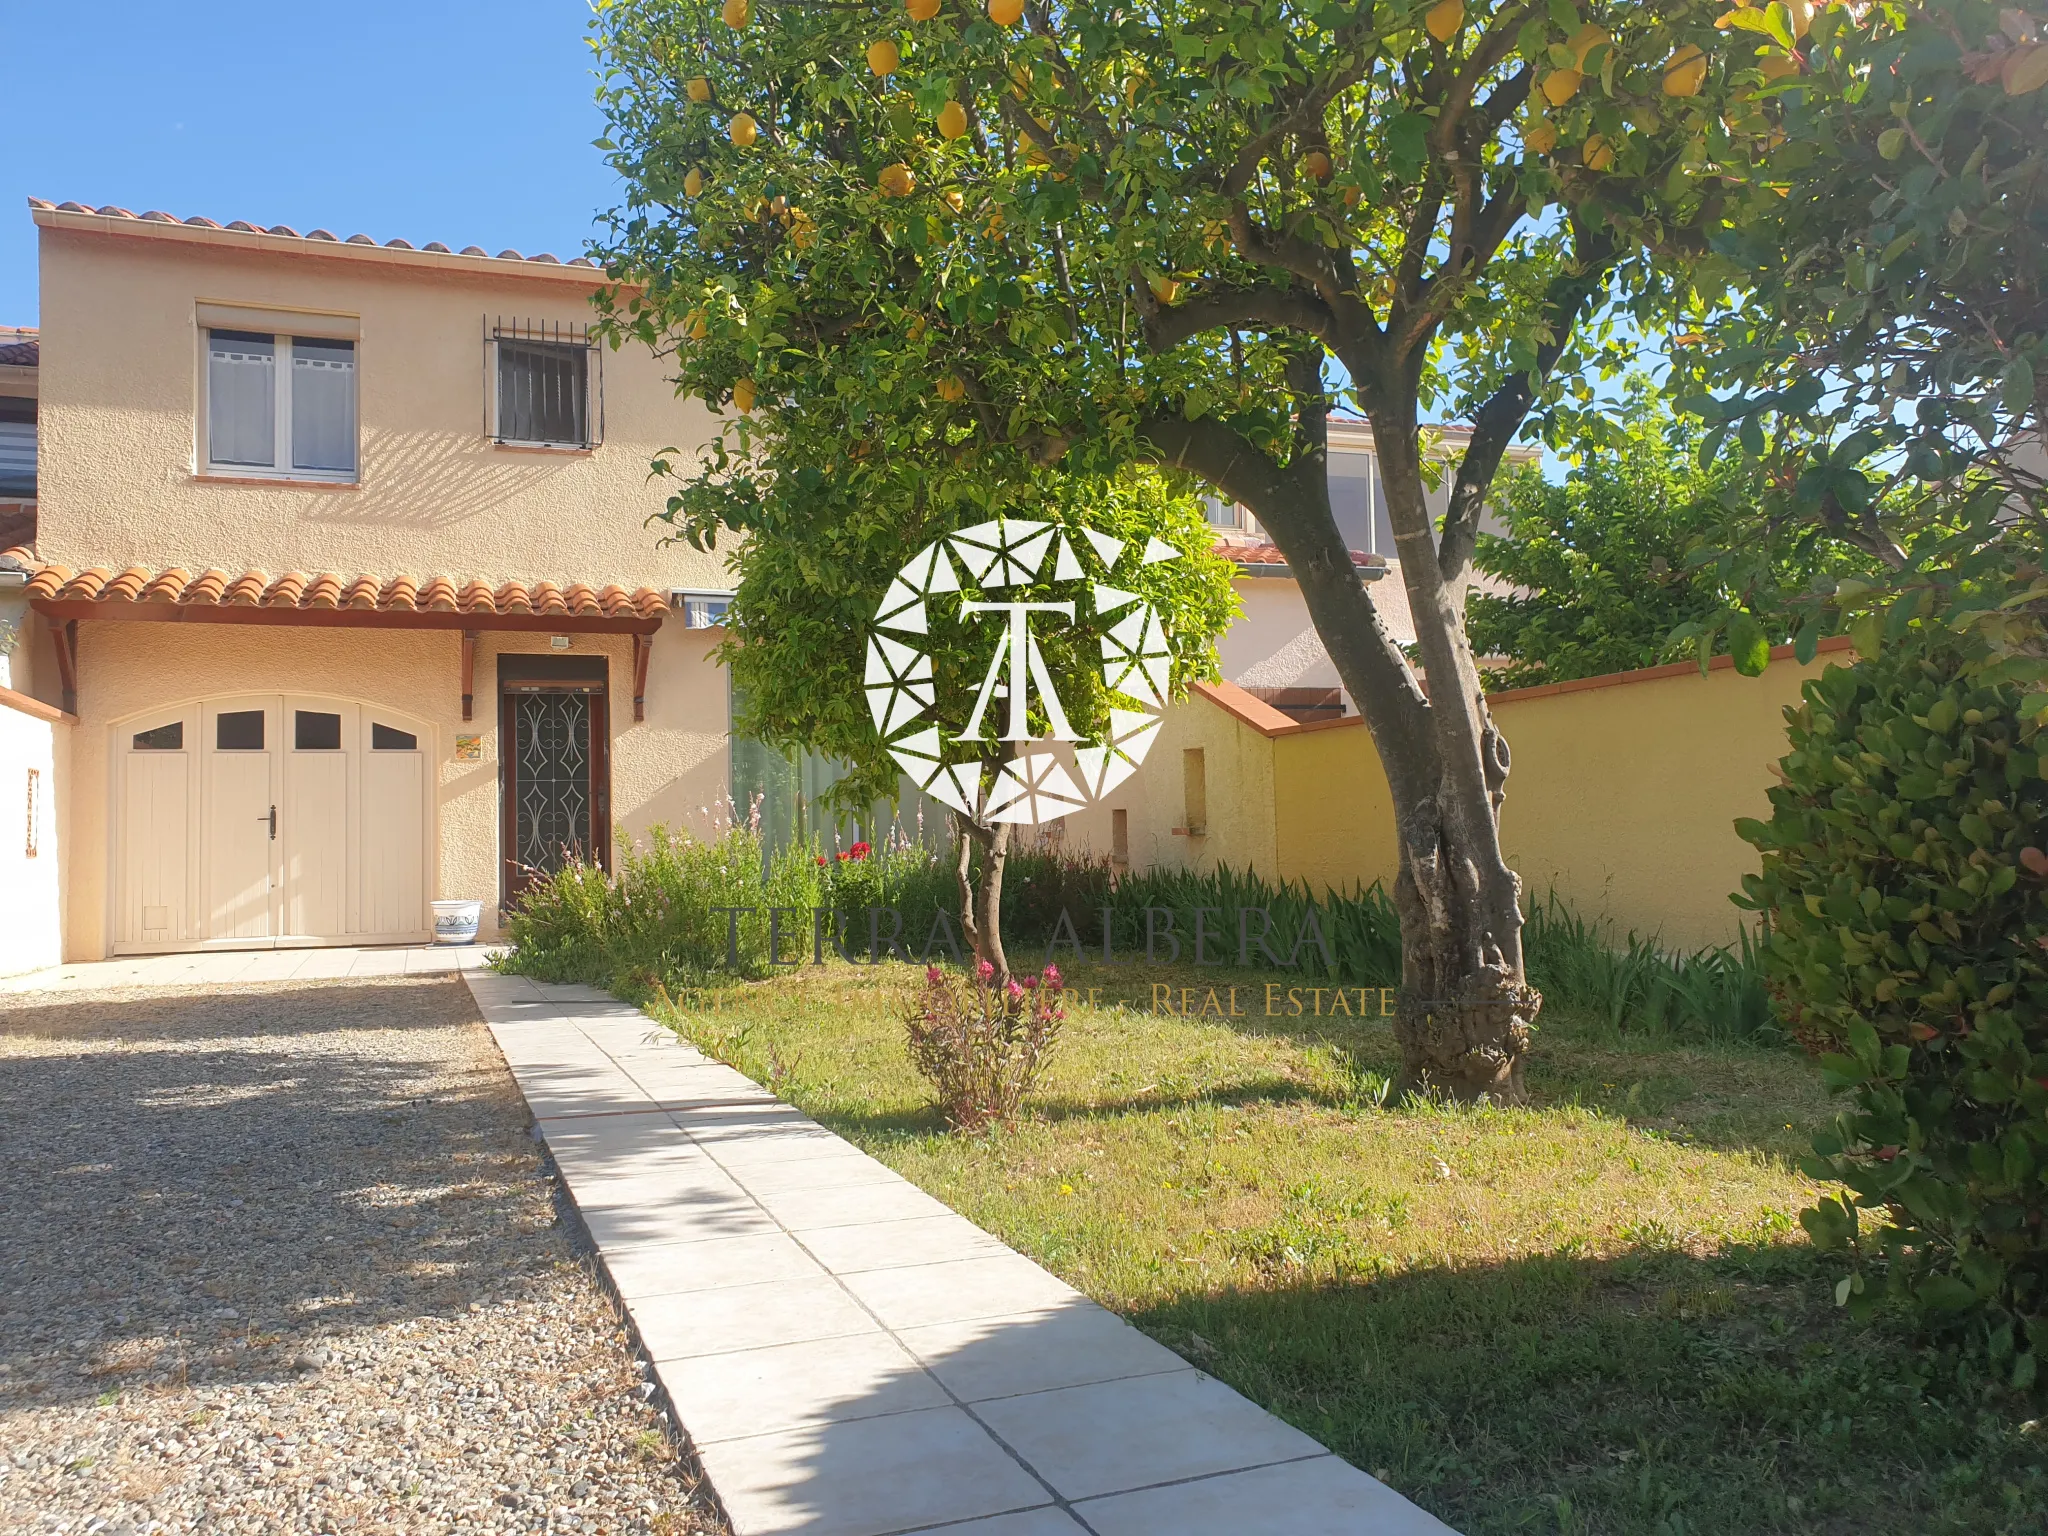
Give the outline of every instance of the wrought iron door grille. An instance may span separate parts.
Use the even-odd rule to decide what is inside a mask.
[[[512,702],[515,725],[516,796],[513,857],[527,870],[553,872],[570,858],[588,858],[592,821],[591,788],[591,702],[586,693],[552,691],[519,694]]]

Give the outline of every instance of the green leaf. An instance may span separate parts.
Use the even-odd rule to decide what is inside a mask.
[[[1874,658],[1880,654],[1883,625],[1881,616],[1875,612],[1868,612],[1858,616],[1850,625],[1849,632],[1854,647],[1858,655],[1866,660]]]
[[[1385,131],[1386,154],[1396,174],[1404,179],[1412,179],[1418,175],[1427,159],[1427,136],[1431,120],[1416,112],[1403,112],[1389,121]]]
[[[2006,410],[2018,414],[2026,412],[2035,400],[2036,382],[2030,362],[2025,356],[2014,357],[2003,373],[2000,385],[2001,402]]]

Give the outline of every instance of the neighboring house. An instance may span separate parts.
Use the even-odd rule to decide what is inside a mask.
[[[1218,552],[1236,562],[1243,617],[1218,641],[1219,662],[1224,678],[1297,720],[1335,718],[1355,711],[1310,620],[1297,583],[1289,575],[1284,559],[1246,508],[1209,499],[1210,522],[1219,532]],[[1357,418],[1333,417],[1329,425],[1329,480],[1332,511],[1382,617],[1397,643],[1412,645],[1415,634],[1394,544],[1369,423]],[[1469,429],[1454,425],[1434,428],[1436,451],[1454,460],[1469,438]],[[1502,474],[1541,461],[1539,448],[1510,448]],[[1449,504],[1449,476],[1427,496],[1432,516],[1441,517]],[[1490,514],[1481,520],[1484,531],[1497,534],[1504,530]],[[1488,590],[1498,585],[1482,575],[1473,586]]]
[[[182,948],[422,940],[433,898],[481,900],[488,935],[504,902],[569,848],[605,857],[613,833],[697,820],[727,789],[727,680],[710,658],[725,577],[719,557],[661,544],[645,522],[663,503],[647,464],[664,445],[705,442],[713,425],[701,403],[679,400],[648,351],[599,349],[588,328],[600,273],[587,262],[428,246],[32,201],[41,241],[41,332],[0,338],[0,518],[14,518],[0,598],[37,615],[12,687],[75,715],[62,803],[64,953],[69,959]]]

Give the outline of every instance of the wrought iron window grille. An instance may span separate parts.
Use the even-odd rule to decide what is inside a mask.
[[[484,435],[497,444],[517,447],[592,449],[603,443],[605,420],[602,351],[596,334],[589,324],[492,316],[483,321],[485,358]]]

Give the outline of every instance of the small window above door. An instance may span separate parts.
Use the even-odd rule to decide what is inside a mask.
[[[183,720],[171,722],[133,735],[131,748],[138,751],[182,751],[184,744]]]
[[[373,751],[416,751],[418,745],[416,735],[378,722],[373,722],[371,730],[371,747]]]
[[[340,714],[302,710],[294,710],[294,749],[300,751],[341,751],[342,720]]]
[[[225,712],[216,715],[216,751],[265,751],[265,710]]]

